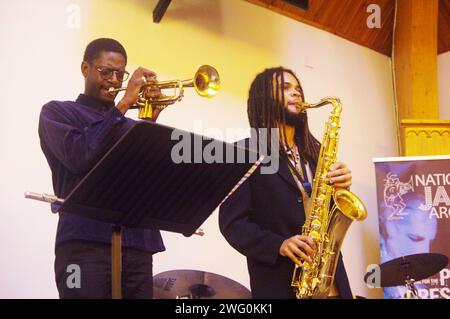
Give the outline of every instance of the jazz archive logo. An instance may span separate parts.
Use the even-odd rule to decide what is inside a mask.
[[[403,182],[398,178],[396,174],[389,172],[384,180],[384,200],[386,207],[391,208],[392,212],[388,219],[389,220],[403,219],[406,213],[402,213],[406,206],[403,199],[403,195],[407,194],[409,192],[414,192],[414,186],[412,176],[410,178],[407,182]]]

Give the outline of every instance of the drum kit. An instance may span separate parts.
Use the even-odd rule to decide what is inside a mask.
[[[391,287],[404,285],[406,289],[406,297],[409,299],[421,299],[418,292],[415,282],[425,279],[434,275],[447,266],[449,259],[448,257],[442,254],[434,253],[423,253],[400,257],[386,262],[379,265],[379,272],[380,280],[378,281],[378,285],[370,284],[371,286],[380,287]],[[363,280],[367,283],[373,272],[367,272]]]

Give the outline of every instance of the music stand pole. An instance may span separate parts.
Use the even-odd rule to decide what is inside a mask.
[[[121,227],[114,225],[112,228],[111,251],[111,268],[112,290],[112,299],[121,299],[122,297],[122,253],[121,231]]]

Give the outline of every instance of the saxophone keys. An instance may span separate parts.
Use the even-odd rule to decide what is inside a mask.
[[[314,290],[320,282],[320,279],[317,278],[313,278],[311,284],[311,288]]]
[[[311,222],[311,228],[312,228],[314,233],[318,233],[314,231],[321,229],[322,223],[317,219],[316,219]]]

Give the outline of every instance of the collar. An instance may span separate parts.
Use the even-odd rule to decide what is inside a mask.
[[[115,103],[113,102],[106,103],[99,100],[95,98],[88,96],[84,94],[79,94],[78,98],[76,100],[77,103],[102,111],[105,111],[110,109],[115,106]]]
[[[287,156],[293,160],[295,165],[302,165],[303,168],[306,165],[308,165],[308,161],[305,157],[305,156],[301,154],[296,144],[294,144],[294,148],[290,148],[286,145],[283,144],[283,146],[285,150]]]

